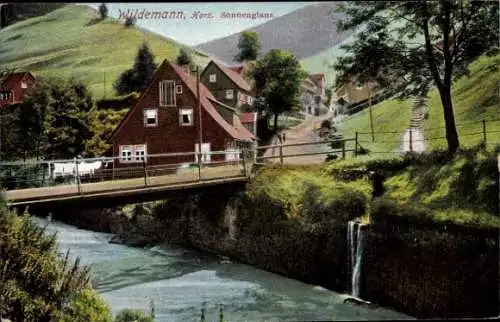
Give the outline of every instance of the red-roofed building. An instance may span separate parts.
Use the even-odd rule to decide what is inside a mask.
[[[34,86],[35,82],[35,77],[31,73],[27,72],[19,72],[17,73],[12,73],[0,78],[0,108],[6,106],[13,104],[21,103],[23,100],[25,92],[29,89]]]
[[[200,79],[201,83],[213,94],[218,101],[232,107],[241,112],[251,110],[255,96],[251,86],[243,76],[244,70],[244,66],[236,67],[232,67],[226,66],[219,62],[212,60],[206,67],[201,74]]]
[[[154,164],[177,163],[192,163],[198,159],[194,156],[158,157],[144,158],[150,154],[179,153],[199,151],[199,114],[197,102],[197,86],[196,77],[189,74],[182,68],[165,60],[154,74],[153,79],[146,90],[142,93],[136,104],[125,116],[111,135],[109,140],[112,145],[112,155],[121,157],[114,164],[118,167],[136,166],[145,160],[148,165]],[[213,94],[201,83],[199,87],[202,117],[202,139],[201,152],[232,151],[236,148],[253,148],[255,137],[241,122],[237,113],[230,107],[217,101]],[[203,161],[207,162],[227,159],[231,154],[210,156],[208,153],[203,155]]]

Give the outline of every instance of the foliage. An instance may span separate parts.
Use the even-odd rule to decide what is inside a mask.
[[[323,122],[322,120],[321,127],[321,128],[330,129],[331,129],[332,125],[331,126],[331,121],[329,120],[324,120]]]
[[[84,289],[71,295],[69,304],[65,310],[65,315],[61,322],[86,322],[90,321],[101,322],[109,322],[113,321],[111,312],[109,308],[102,298],[92,289]]]
[[[44,15],[62,7],[68,4],[64,3],[58,3],[54,2],[48,3],[36,3],[16,2],[11,3],[11,4],[15,13],[14,22],[20,21],[26,19],[34,17],[38,17]]]
[[[185,48],[181,48],[179,54],[176,59],[176,61],[177,65],[182,66],[187,66],[192,69],[194,64],[191,56]]]
[[[153,322],[154,320],[153,318],[147,315],[143,312],[139,310],[128,309],[124,309],[116,316],[114,322]]]
[[[66,82],[60,80],[40,81],[37,86],[27,91],[25,98],[17,110],[17,117],[14,122],[17,129],[16,140],[21,148],[23,157],[32,156],[38,158],[42,156],[50,156],[56,158],[71,158],[84,152],[86,141],[90,139],[93,134],[90,127],[93,108],[93,100],[85,85],[74,80]]]
[[[142,92],[149,84],[153,75],[157,68],[154,57],[149,47],[145,42],[138,49],[133,67],[122,73],[115,83],[115,89],[120,96],[134,92]]]
[[[88,268],[80,266],[78,258],[72,265],[69,259],[69,251],[62,260],[58,259],[56,235],[49,236],[45,233],[45,229],[38,226],[28,217],[18,217],[10,212],[4,207],[0,207],[0,235],[4,237],[0,241],[0,289],[1,303],[0,314],[14,322],[47,321],[111,321],[110,312],[102,301],[90,288],[90,277]]]
[[[256,96],[262,99],[264,107],[270,114],[274,114],[274,130],[278,130],[278,116],[284,112],[298,109],[299,103],[299,89],[301,80],[308,75],[302,69],[296,57],[290,52],[286,50],[273,49],[266,54],[262,59],[258,60],[255,66],[249,73],[255,81],[255,86]]]
[[[135,25],[136,21],[137,20],[133,17],[129,17],[131,16],[127,17],[126,18],[124,24],[125,27],[128,28],[129,28]]]
[[[468,64],[484,53],[497,51],[499,32],[497,20],[499,2],[479,1],[424,1],[350,2],[340,6],[340,11],[346,14],[348,18],[339,22],[338,27],[342,30],[364,27],[353,43],[342,46],[348,55],[339,59],[334,68],[338,71],[337,85],[345,84],[354,76],[362,83],[375,80],[382,87],[395,86],[402,98],[412,95],[426,95],[431,85],[435,85],[439,92],[444,114],[449,152],[453,153],[460,147],[455,124],[451,94],[452,78],[468,73]]]
[[[235,56],[234,60],[240,62],[248,60],[251,61],[256,60],[260,53],[261,47],[260,41],[258,36],[256,32],[249,31],[245,31],[241,33],[239,38],[238,47],[239,53]]]
[[[105,3],[103,3],[99,5],[99,11],[101,19],[104,19],[108,17],[108,9]]]

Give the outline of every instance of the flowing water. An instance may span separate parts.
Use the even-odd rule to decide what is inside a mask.
[[[348,223],[348,247],[350,251],[350,263],[351,281],[349,291],[351,296],[358,298],[361,296],[361,288],[362,266],[363,253],[364,241],[364,235],[362,232],[362,230],[365,225],[360,223],[352,221]]]
[[[206,321],[218,321],[219,309],[222,305],[225,321],[263,321],[358,320],[411,319],[409,317],[397,312],[381,308],[371,308],[342,303],[348,296],[327,290],[323,288],[306,284],[245,265],[234,263],[222,263],[214,256],[169,245],[152,247],[147,249],[135,248],[107,243],[113,235],[82,230],[57,222],[36,218],[37,223],[46,226],[49,233],[57,232],[61,254],[69,248],[73,256],[80,256],[83,264],[90,265],[97,289],[108,303],[114,314],[125,308],[134,308],[150,312],[150,302],[154,302],[156,321],[199,321],[201,308],[205,307]]]

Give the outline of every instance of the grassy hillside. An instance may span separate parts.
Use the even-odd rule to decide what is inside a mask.
[[[25,20],[10,26],[0,31],[0,63],[2,67],[13,67],[34,72],[36,75],[45,76],[73,77],[83,80],[89,86],[96,98],[101,98],[106,93],[107,98],[114,95],[113,83],[120,73],[132,66],[138,46],[144,41],[148,43],[154,54],[158,63],[165,59],[174,59],[183,45],[159,35],[136,28],[125,28],[117,20],[111,19],[99,21],[99,14],[94,10],[86,6],[68,5],[43,16]],[[196,63],[203,66],[208,63],[209,57],[193,54]]]
[[[455,115],[462,146],[469,146],[480,143],[482,136],[482,119],[490,120],[486,122],[488,134],[487,138],[489,146],[500,143],[500,108],[498,104],[500,77],[497,68],[500,61],[500,56],[493,57],[482,57],[470,65],[471,72],[469,76],[463,76],[453,84],[453,98]],[[368,158],[389,157],[394,154],[381,152],[395,152],[401,145],[401,139],[410,122],[412,104],[410,100],[405,101],[389,100],[379,103],[373,107],[373,114],[375,138],[375,142],[371,142],[369,115],[368,108],[347,118],[339,127],[345,136],[352,137],[356,131],[366,133],[359,136],[362,146],[374,151]],[[441,102],[437,92],[434,88],[429,95],[429,116],[425,123],[425,135],[429,149],[446,148],[446,139],[433,139],[445,136],[443,115]],[[473,135],[466,135],[470,133],[480,133]],[[378,132],[392,132],[390,133],[376,133]]]
[[[482,120],[486,119],[487,141],[489,145],[500,144],[500,108],[499,104],[500,86],[500,75],[498,69],[500,62],[500,56],[493,57],[482,57],[473,63],[470,67],[471,72],[469,76],[461,77],[453,86],[453,90],[452,95],[454,107],[455,117],[462,146],[470,146],[480,143],[483,137],[483,127]],[[437,91],[433,91],[430,96],[429,107],[429,117],[425,125],[426,131],[426,139],[432,139],[427,142],[432,149],[441,148],[446,148],[446,139],[433,139],[431,138],[445,137],[443,112],[441,102]]]

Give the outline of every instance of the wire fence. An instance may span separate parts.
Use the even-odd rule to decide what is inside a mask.
[[[143,187],[151,187],[169,184],[183,183],[222,178],[248,176],[254,153],[250,150],[244,149],[235,149],[225,151],[148,154],[125,155],[118,157],[80,158],[57,160],[33,160],[6,162],[0,162],[0,188],[8,191],[23,189],[49,187],[56,193],[55,187],[70,188],[80,193]]]
[[[447,144],[446,131],[446,126],[434,127],[410,128],[405,131],[361,131],[355,132],[358,139],[357,141],[362,148],[367,148],[370,153],[377,154],[415,152],[421,152],[441,148],[445,148]],[[456,127],[461,147],[471,147],[483,144],[489,147],[495,147],[500,144],[500,119],[495,119],[491,118],[478,121],[473,121],[457,123]]]

